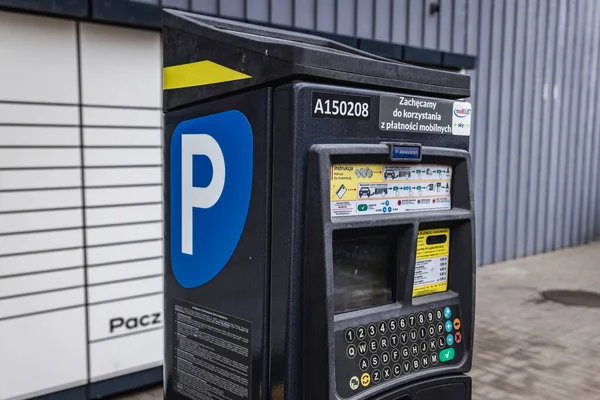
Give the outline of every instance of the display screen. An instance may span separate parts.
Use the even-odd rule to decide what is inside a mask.
[[[379,235],[356,237],[350,237],[340,234],[337,238],[334,234],[333,246],[334,296],[335,312],[340,313],[387,304],[393,302],[393,291],[396,266],[396,237],[389,235]]]

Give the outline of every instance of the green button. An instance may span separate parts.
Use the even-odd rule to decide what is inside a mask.
[[[447,362],[452,360],[455,356],[455,352],[453,348],[447,348],[449,349],[442,350],[439,355],[439,358],[441,362]]]

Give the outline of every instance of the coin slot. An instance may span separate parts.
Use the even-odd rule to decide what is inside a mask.
[[[436,235],[428,236],[426,240],[427,245],[431,245],[447,243],[446,242],[448,238],[447,235],[443,234],[439,235]]]

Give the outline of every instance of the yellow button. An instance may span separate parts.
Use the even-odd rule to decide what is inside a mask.
[[[455,330],[459,330],[461,326],[461,324],[460,319],[456,318],[453,323],[454,328]]]
[[[361,381],[362,385],[366,387],[367,386],[370,384],[371,379],[369,374],[368,373],[364,373],[361,377]]]

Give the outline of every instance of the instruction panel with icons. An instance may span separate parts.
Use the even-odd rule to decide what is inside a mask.
[[[451,206],[451,193],[452,167],[445,165],[419,164],[412,165],[390,164],[334,164],[331,168],[331,177],[330,204],[332,217],[380,214],[437,210],[449,210]]]
[[[337,331],[335,335],[336,357],[336,384],[338,394],[343,398],[350,398],[361,391],[394,379],[398,379],[422,371],[460,363],[464,355],[464,341],[458,304],[426,309],[406,315],[355,325]]]

